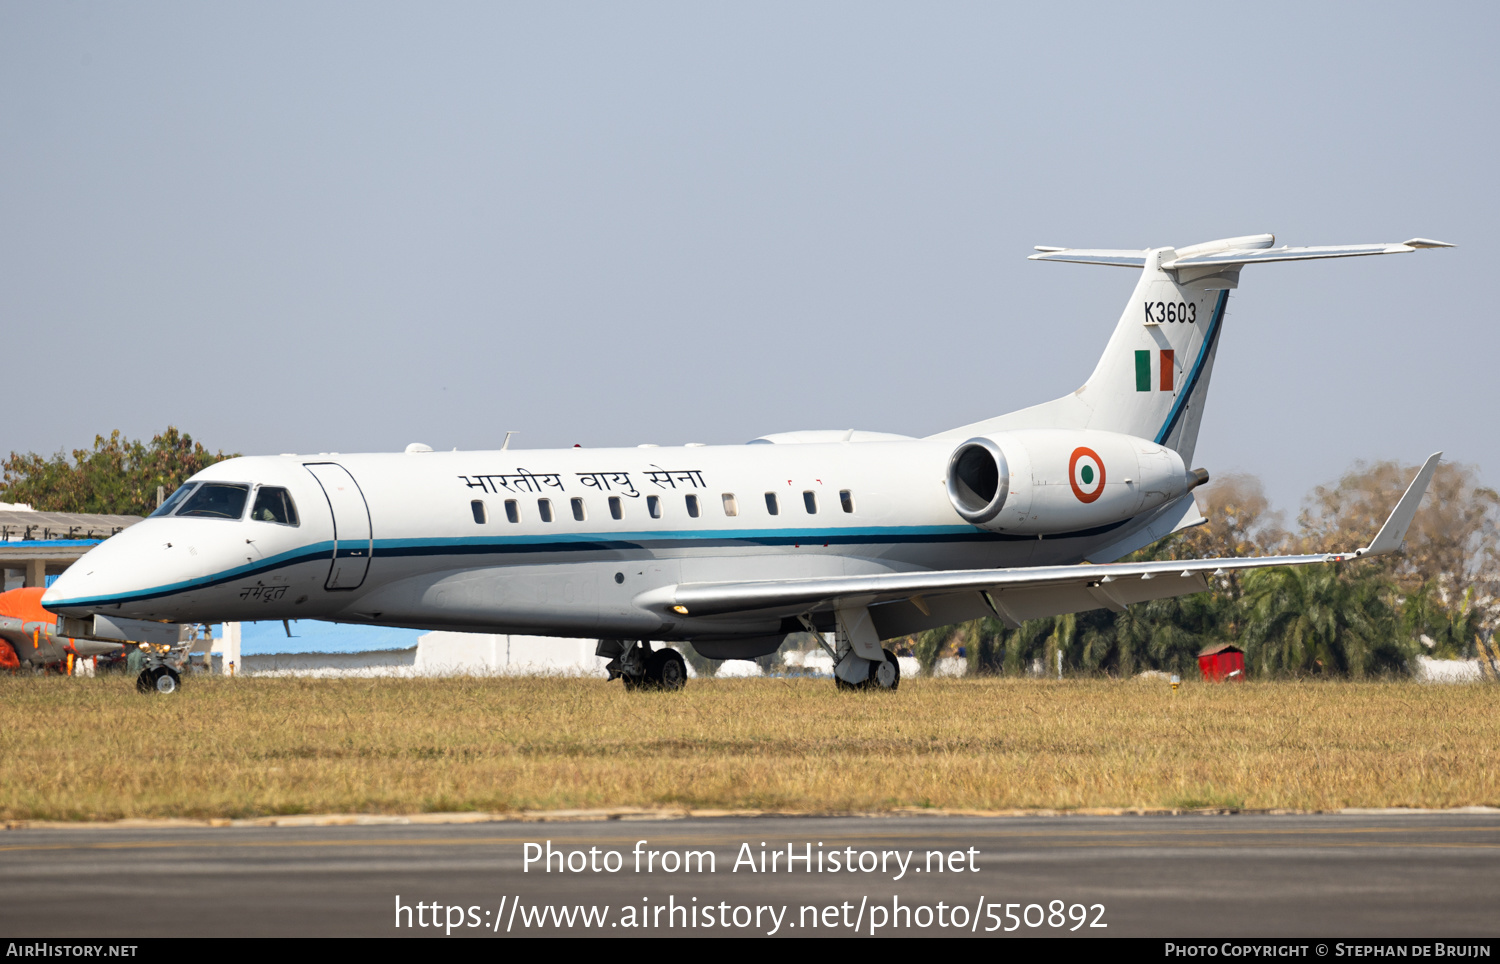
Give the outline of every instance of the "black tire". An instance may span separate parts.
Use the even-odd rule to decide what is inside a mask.
[[[898,658],[889,649],[883,650],[884,662],[874,668],[864,684],[866,688],[891,692],[898,690],[900,680],[900,668]],[[892,674],[892,678],[889,685],[882,685],[879,678],[881,671],[888,666]]]
[[[686,664],[681,654],[671,648],[664,648],[651,653],[647,660],[646,665],[645,683],[653,687],[668,690],[681,690],[686,682]]]
[[[150,671],[152,678],[152,688],[155,693],[166,695],[174,694],[180,690],[181,684],[180,675],[170,667],[163,666]]]
[[[155,681],[150,669],[141,671],[136,680],[136,687],[139,693],[146,695],[152,695],[156,694]]]
[[[873,664],[869,674],[862,682],[850,683],[834,675],[836,689],[843,691],[858,691],[865,690],[894,691],[899,687],[900,677],[900,670],[898,658],[889,650],[883,650],[884,661],[879,664]],[[879,677],[882,669],[890,674],[890,686],[881,685]]]
[[[681,654],[673,649],[667,648],[660,651],[656,655],[661,657],[659,671],[653,674],[658,680],[663,689],[671,691],[683,689],[687,680],[686,663]]]

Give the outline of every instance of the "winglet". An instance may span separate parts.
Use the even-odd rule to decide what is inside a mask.
[[[1421,501],[1436,470],[1442,453],[1438,452],[1428,458],[1379,532],[1368,546],[1355,552],[1358,557],[1392,552],[1400,548]]]

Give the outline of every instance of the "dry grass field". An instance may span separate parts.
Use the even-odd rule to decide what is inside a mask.
[[[103,819],[129,817],[236,817],[325,812],[400,813],[640,806],[808,811],[877,811],[917,807],[964,809],[1449,807],[1500,802],[1500,687],[1335,682],[1186,685],[1176,694],[1160,681],[906,680],[898,693],[838,693],[827,680],[693,680],[682,693],[628,693],[601,680],[492,678],[347,680],[192,678],[177,697],[141,697],[124,678],[81,679],[0,677],[0,819]]]

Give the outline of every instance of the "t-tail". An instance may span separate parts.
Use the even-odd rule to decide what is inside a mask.
[[[1105,250],[1038,247],[1031,259],[1140,268],[1143,272],[1093,373],[1081,388],[1066,396],[1016,412],[943,432],[934,437],[966,437],[1010,430],[1038,428],[1091,429],[1121,433],[1151,440],[1178,451],[1185,464],[1191,464],[1230,291],[1238,286],[1240,272],[1247,264],[1399,253],[1453,245],[1419,238],[1400,243],[1310,247],[1275,247],[1274,235],[1267,234],[1211,241],[1186,247],[1139,250]]]

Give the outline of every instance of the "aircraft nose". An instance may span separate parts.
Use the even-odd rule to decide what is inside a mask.
[[[58,577],[42,596],[41,604],[50,611],[71,616],[86,616],[108,607],[115,612],[119,603],[142,593],[159,574],[143,561],[141,553],[153,541],[154,535],[140,530],[151,528],[148,523],[141,523],[111,537],[89,551]]]
[[[91,558],[100,547],[96,547],[76,562],[47,588],[41,598],[41,605],[51,612],[69,615],[86,615],[94,609],[89,605],[106,593],[100,591],[106,584],[118,581],[107,578],[100,578],[98,560]],[[87,575],[82,570],[83,566],[88,566]]]
[[[86,559],[88,554],[54,580],[51,586],[47,587],[40,600],[41,605],[50,612],[76,614],[68,612],[69,605],[88,598],[90,594],[87,587],[97,580],[83,577],[77,571],[78,565]]]
[[[66,571],[54,581],[52,585],[47,587],[42,596],[40,601],[43,608],[52,609],[52,605],[61,599],[68,598],[63,593],[67,590],[60,591],[57,587],[66,580],[67,576]]]

